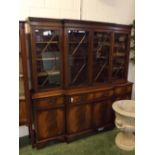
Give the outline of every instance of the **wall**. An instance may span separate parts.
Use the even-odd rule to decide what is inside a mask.
[[[26,20],[27,17],[36,17],[57,18],[65,18],[76,19],[80,19],[80,6],[82,6],[81,16],[83,20],[89,20],[100,21],[116,23],[125,24],[131,24],[134,18],[134,0],[20,0],[19,16],[19,20]],[[128,79],[133,82],[134,82],[134,66],[131,62],[129,65],[129,75]],[[27,127],[20,127],[19,130],[19,137],[24,136],[28,134],[28,132]],[[133,90],[133,99],[134,97],[134,88]],[[79,2],[81,1],[82,3]]]
[[[20,0],[20,5],[19,18],[20,20],[24,20],[29,16],[41,17],[56,18],[65,18],[80,19],[80,3],[82,6],[82,19],[87,20],[103,21],[110,22],[125,24],[131,24],[134,18],[134,0]]]
[[[133,101],[135,98],[135,83],[134,85],[135,79],[135,64],[132,62],[130,62],[129,65],[128,76],[128,80],[132,82],[133,82],[132,96]]]
[[[80,11],[80,0],[21,0],[20,7],[20,13],[19,15],[20,19],[24,20],[29,16],[40,17],[57,18],[66,18],[79,19]]]

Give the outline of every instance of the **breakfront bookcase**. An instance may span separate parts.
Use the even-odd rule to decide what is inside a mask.
[[[34,135],[34,144],[39,147],[46,142],[53,140],[61,140],[70,141],[80,136],[114,128],[114,113],[112,109],[112,103],[116,100],[131,99],[132,83],[127,81],[129,58],[129,51],[131,27],[132,26],[88,21],[50,19],[29,17],[28,20],[30,31],[30,46],[31,78],[32,87],[31,94],[31,101],[33,117],[32,116],[33,122],[32,123]]]

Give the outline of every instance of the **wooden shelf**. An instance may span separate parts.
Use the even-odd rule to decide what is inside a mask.
[[[102,46],[111,46],[109,42],[104,42],[103,41]],[[94,42],[94,44],[98,44],[98,42]],[[97,50],[96,48],[95,50]]]
[[[60,71],[47,71],[45,72],[39,72],[38,75],[39,77],[43,76],[54,75],[59,75],[60,73]]]
[[[36,44],[55,44],[59,43],[59,41],[37,41]]]
[[[77,57],[75,56],[70,59],[86,59],[86,56],[84,57],[85,56],[81,57]]]
[[[122,67],[113,67],[113,71],[114,70],[124,69],[123,65]]]
[[[108,61],[108,57],[103,57],[105,56],[98,57],[94,56],[96,60],[97,59],[105,59],[103,60],[107,59]]]
[[[79,44],[80,41],[78,42],[71,41],[73,42],[69,42],[69,44]],[[80,44],[88,44],[88,42],[83,42]]]
[[[119,52],[113,54],[115,55],[113,56],[118,57],[124,57],[126,55],[123,53],[117,53]]]
[[[53,57],[49,58],[37,58],[38,61],[42,61],[55,60],[60,60],[60,58],[58,57]]]
[[[125,50],[125,45],[120,45],[119,43],[115,43],[114,46],[115,47],[124,48]]]
[[[95,62],[93,63],[94,65],[101,64],[99,65],[104,65],[105,62]],[[106,64],[105,68],[110,65],[108,64]]]

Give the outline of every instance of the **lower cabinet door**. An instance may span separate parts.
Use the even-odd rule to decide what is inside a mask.
[[[57,109],[36,110],[35,117],[36,130],[36,134],[37,140],[43,140],[49,138],[51,138],[63,135],[65,130],[65,118],[64,109],[59,108]]]
[[[112,102],[110,101],[105,100],[107,101],[98,102],[94,104],[94,124],[95,128],[98,128],[105,127],[110,124],[113,124],[114,122],[114,111],[112,109]]]
[[[68,107],[67,122],[67,130],[68,134],[72,134],[80,132],[85,131],[92,128],[92,104],[80,104],[78,105],[70,106]]]

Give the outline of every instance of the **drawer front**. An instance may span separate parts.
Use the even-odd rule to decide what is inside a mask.
[[[118,100],[130,100],[131,98],[131,94],[129,93],[130,94],[126,94],[118,96],[115,97],[115,101]]]
[[[92,93],[88,94],[85,94],[83,97],[83,101],[86,102],[92,102],[94,98],[94,94]]]
[[[113,94],[114,93],[113,90],[107,90],[109,91],[98,92],[94,93],[94,99],[97,100],[101,100],[108,97],[111,97]]]
[[[71,104],[82,103],[84,100],[84,95],[74,95],[69,97],[69,101]]]
[[[131,93],[132,91],[132,85],[128,85],[126,89],[127,93]]]
[[[37,107],[44,108],[54,106],[58,106],[64,104],[64,97],[62,96],[56,96],[52,97],[46,98],[35,100],[34,102],[34,106]]]
[[[117,87],[117,89],[116,87],[114,91],[116,95],[119,95],[127,93],[126,92],[126,87]]]

